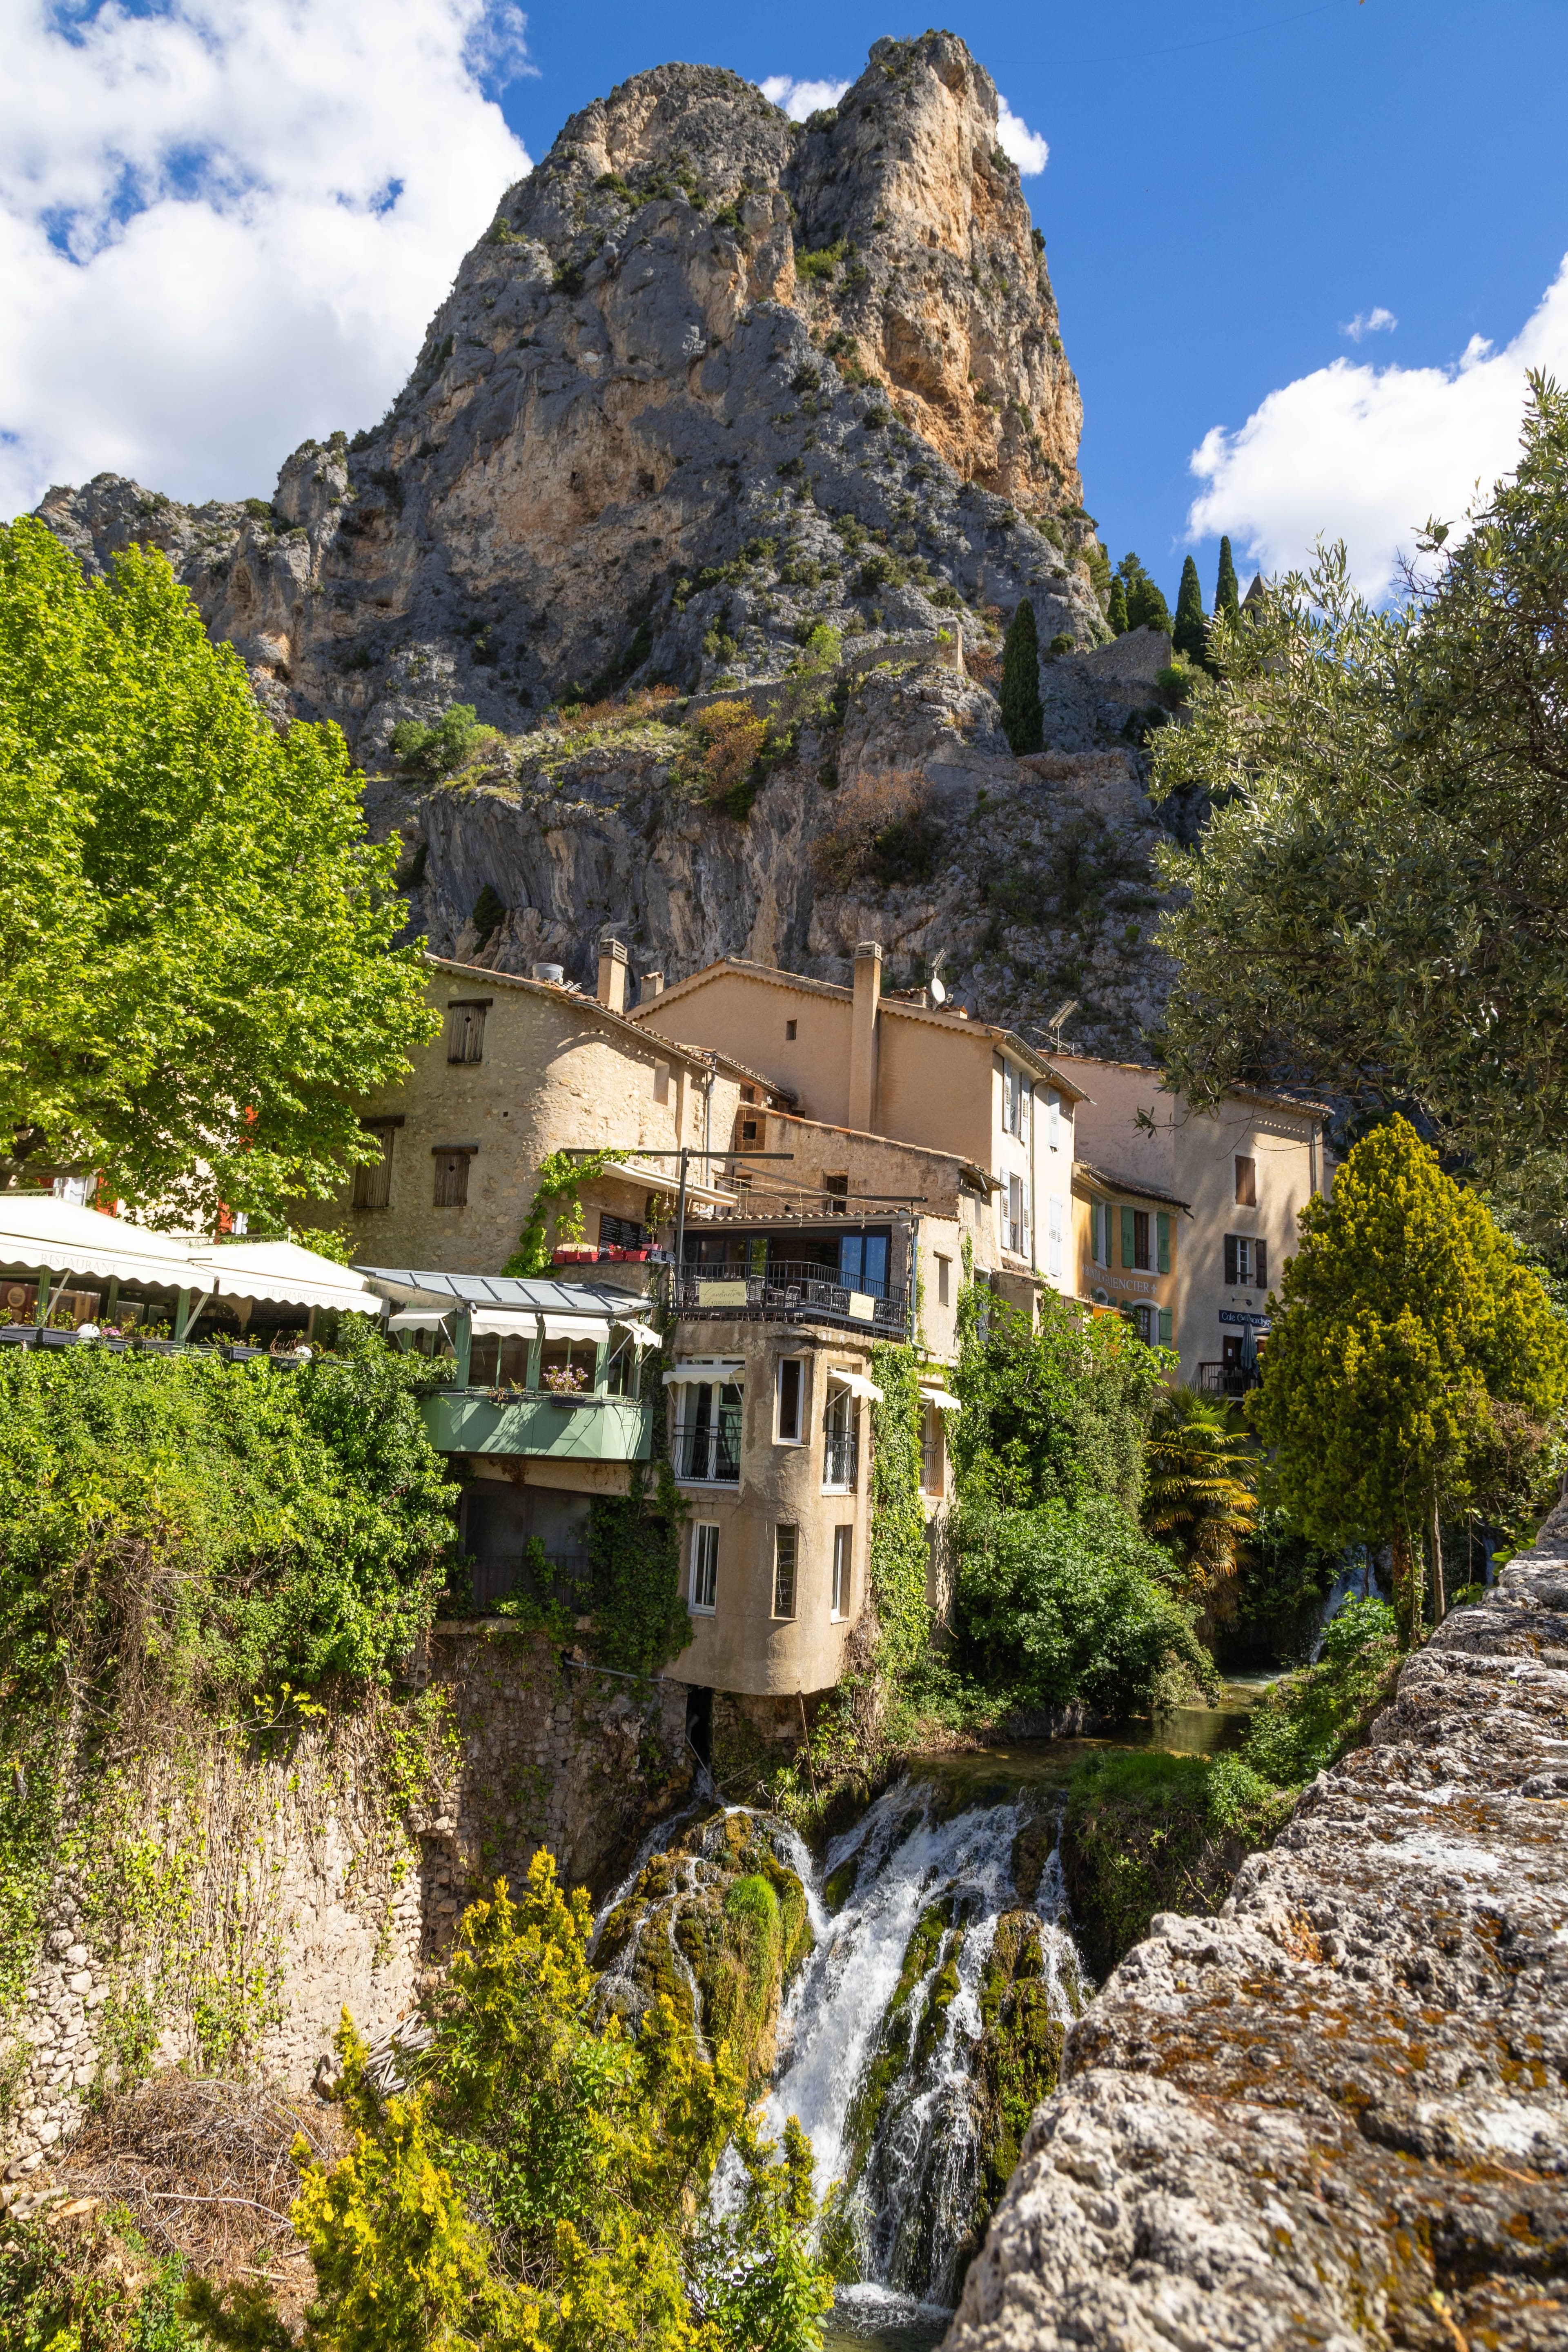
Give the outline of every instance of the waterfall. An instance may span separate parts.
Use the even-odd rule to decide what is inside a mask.
[[[766,2109],[772,2128],[795,2114],[813,2142],[819,2185],[842,2184],[834,2224],[864,2288],[927,2305],[950,2305],[991,2202],[986,2175],[1005,2122],[994,2091],[1000,2047],[1021,2030],[1008,2008],[1028,1996],[1022,2031],[1039,2044],[1042,2017],[1056,2029],[1054,2048],[1083,2000],[1083,1979],[1068,1927],[1056,1843],[1055,1798],[1038,1790],[954,1810],[952,1791],[937,1780],[904,1780],[829,1848],[819,1876],[804,1849],[790,1861],[806,1877],[816,1947],[793,1986],[781,2020],[779,2063]],[[1020,1846],[1031,1847],[1033,1867],[1019,1868]]]

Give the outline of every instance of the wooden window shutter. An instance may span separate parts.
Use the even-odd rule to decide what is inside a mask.
[[[1121,1265],[1124,1269],[1131,1269],[1135,1263],[1135,1234],[1134,1211],[1129,1206],[1122,1206],[1121,1213]]]
[[[1226,1287],[1236,1287],[1237,1284],[1238,1252],[1238,1236],[1228,1234],[1225,1237],[1224,1249],[1224,1283]]]
[[[1171,1265],[1171,1219],[1168,1213],[1159,1213],[1157,1219],[1157,1270],[1161,1275],[1169,1274]]]
[[[1258,1288],[1266,1290],[1268,1286],[1267,1255],[1267,1243],[1262,1239],[1257,1239],[1253,1245],[1254,1267],[1254,1279]]]
[[[1161,1308],[1158,1314],[1158,1336],[1160,1345],[1168,1347],[1173,1344],[1173,1315],[1170,1308]]]

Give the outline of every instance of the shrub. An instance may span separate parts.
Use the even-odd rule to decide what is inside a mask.
[[[927,879],[933,866],[939,830],[926,805],[927,789],[924,779],[913,771],[893,771],[884,774],[863,776],[840,789],[834,809],[834,826],[813,845],[813,862],[819,883],[830,890],[846,890],[866,878],[888,882]]]
[[[1101,1977],[1146,1935],[1157,1911],[1212,1912],[1225,1898],[1240,1861],[1275,1834],[1288,1808],[1260,1777],[1232,1753],[1211,1759],[1147,1750],[1091,1756],[1077,1768],[1069,1783],[1061,1851],[1077,1927],[1091,1969]]]
[[[1048,650],[1053,658],[1070,655],[1076,651],[1076,640],[1069,633],[1060,632],[1053,636]]]
[[[797,278],[805,279],[809,283],[825,283],[832,278],[849,249],[847,242],[841,239],[831,246],[796,254],[795,266]]]
[[[1318,1662],[1274,1685],[1252,1716],[1245,1752],[1247,1764],[1279,1787],[1300,1788],[1363,1738],[1373,1716],[1388,1698],[1400,1658],[1394,1610],[1378,1598],[1347,1601],[1329,1624]]]
[[[407,772],[437,782],[461,766],[482,740],[495,740],[495,730],[479,727],[473,705],[451,705],[433,726],[412,719],[398,721],[392,734],[392,750],[398,765]]]
[[[716,701],[688,723],[689,748],[681,761],[684,780],[700,787],[712,804],[737,817],[744,816],[754,800],[758,780],[755,772],[768,740],[768,723],[753,711],[750,704],[738,698]]]

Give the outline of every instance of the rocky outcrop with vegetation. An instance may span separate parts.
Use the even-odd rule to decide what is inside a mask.
[[[234,643],[274,714],[337,719],[364,769],[374,830],[401,832],[412,925],[439,950],[515,970],[543,959],[590,982],[598,931],[612,923],[668,981],[730,952],[842,979],[858,937],[879,936],[899,984],[920,985],[940,949],[956,1002],[1024,1025],[1076,994],[1087,1046],[1131,1051],[1163,1003],[1150,857],[1162,830],[1143,793],[1142,739],[1168,712],[1169,639],[1147,630],[1110,643],[1101,604],[1110,576],[1076,470],[1081,412],[1037,229],[998,138],[995,88],[960,40],[881,40],[838,108],[795,125],[735,74],[676,64],[637,76],[572,119],[461,266],[407,383],[379,426],[296,450],[269,499],[185,508],[113,475],[48,493],[40,514],[90,568],[135,540],[163,547],[216,635]],[[1025,598],[1036,614],[1045,731],[1014,758],[997,705],[1002,625]],[[408,748],[455,709],[474,723]]]
[[[1406,1665],[1368,1745],[1318,1779],[1272,1849],[1247,1861],[1217,1917],[1162,1914],[1069,2033],[1060,2091],[1039,2109],[947,2341],[952,2352],[1038,2352],[1104,2342],[1142,2352],[1178,2342],[1234,2347],[1542,2347],[1562,2343],[1568,2300],[1568,1511],[1561,1509],[1478,1606],[1457,1610]]]

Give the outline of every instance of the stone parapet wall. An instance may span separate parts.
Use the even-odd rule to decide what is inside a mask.
[[[1479,1606],[1457,1612],[1408,1663],[1368,1745],[1318,1780],[1271,1850],[1247,1860],[1217,1918],[1160,1915],[1069,2034],[1058,2093],[1036,2113],[1018,2168],[969,2274],[947,2352],[1254,2347],[1542,2347],[1568,2344],[1568,1509],[1560,1509]]]
[[[188,1916],[198,1921],[239,1897],[246,1919],[219,1956],[233,1975],[258,1969],[257,2032],[242,2057],[250,2069],[295,2093],[308,2088],[346,2006],[373,2042],[411,2010],[425,1970],[444,1958],[464,1905],[503,1875],[517,1888],[541,1844],[556,1854],[563,1880],[603,1893],[652,1820],[681,1796],[689,1776],[685,1686],[658,1678],[640,1682],[563,1660],[557,1647],[504,1620],[438,1624],[417,1678],[447,1693],[455,1745],[415,1812],[403,1822],[391,1813],[369,1714],[308,1729],[279,1753],[218,1740],[190,1772],[160,1783],[158,1760],[147,1759],[152,1818],[163,1811],[176,1845],[200,1840],[201,1861],[188,1886]],[[112,2060],[115,2006],[162,1964],[174,1989],[161,2009],[157,2063],[208,2066],[193,2006],[199,1990],[174,1956],[94,1948],[95,1889],[78,1872],[59,1878],[46,1906],[37,1969],[16,2019],[0,2031],[0,2085],[13,2074],[0,2122],[0,2209],[43,2182]],[[236,1874],[235,1848],[249,1842],[254,1856]]]

